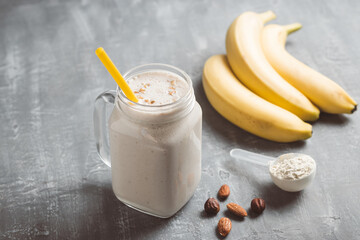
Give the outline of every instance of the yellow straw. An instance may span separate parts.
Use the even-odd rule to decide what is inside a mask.
[[[105,51],[102,47],[101,47],[96,50],[96,54],[99,58],[120,88],[123,91],[127,98],[134,102],[138,102],[138,100],[133,92],[125,80]]]

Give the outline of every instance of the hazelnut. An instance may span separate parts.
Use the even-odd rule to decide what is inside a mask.
[[[218,213],[220,209],[219,202],[214,198],[209,198],[205,203],[204,205],[204,209],[207,214],[216,214]]]
[[[265,201],[263,199],[259,198],[254,198],[251,202],[251,207],[252,211],[258,214],[260,214],[264,211],[265,207]]]

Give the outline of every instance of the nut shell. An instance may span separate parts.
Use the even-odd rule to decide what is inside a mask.
[[[205,202],[204,207],[204,209],[207,214],[217,214],[219,212],[220,208],[219,202],[214,198],[210,198]]]
[[[231,220],[228,218],[224,217],[220,219],[218,223],[218,231],[220,235],[224,237],[228,235],[231,230],[232,226]]]
[[[252,211],[258,214],[260,214],[264,211],[265,207],[265,201],[263,199],[259,198],[254,198],[251,202],[251,207]]]
[[[230,194],[230,189],[228,185],[225,184],[221,186],[218,192],[218,197],[222,200],[226,199]]]

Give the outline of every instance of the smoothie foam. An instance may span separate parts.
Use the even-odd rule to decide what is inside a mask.
[[[134,92],[139,101],[137,103],[148,105],[162,105],[172,103],[176,101],[186,94],[188,90],[189,86],[184,79],[172,73],[165,71],[153,71],[141,73],[132,77],[127,81],[130,87]]]

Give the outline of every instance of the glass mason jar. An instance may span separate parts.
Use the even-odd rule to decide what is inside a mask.
[[[183,71],[170,65],[160,64],[146,64],[132,69],[124,74],[125,81],[141,73],[156,71],[167,71],[185,80],[189,87],[186,94],[178,100],[172,103],[163,105],[147,105],[131,102],[119,88],[115,91],[108,91],[100,95],[95,102],[94,120],[97,149],[101,158],[112,169],[112,187],[117,198],[126,205],[142,212],[159,217],[170,217],[183,207],[193,194],[200,180],[201,174],[201,151],[202,113],[200,105],[196,102],[190,77]],[[115,104],[108,123],[109,141],[107,139],[106,122],[106,103]]]

